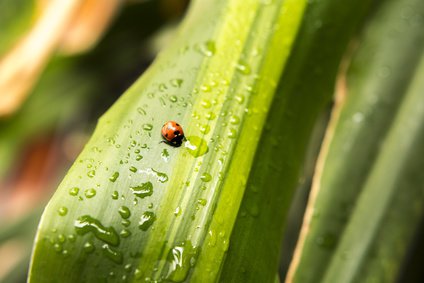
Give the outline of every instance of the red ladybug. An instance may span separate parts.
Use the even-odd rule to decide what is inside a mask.
[[[163,138],[165,139],[164,142],[170,145],[175,146],[177,147],[181,145],[185,137],[184,138],[184,133],[182,128],[177,122],[173,121],[167,121],[163,126],[161,132]]]

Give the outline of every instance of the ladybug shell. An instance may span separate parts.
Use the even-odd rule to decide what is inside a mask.
[[[173,121],[168,121],[163,125],[161,133],[166,142],[175,145],[181,145],[182,141],[184,138],[184,133],[182,128],[177,122]]]

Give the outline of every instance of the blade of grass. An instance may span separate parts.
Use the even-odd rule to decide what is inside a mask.
[[[366,30],[357,52],[354,57],[347,76],[347,86],[343,84],[341,91],[347,92],[346,101],[338,106],[341,111],[340,116],[335,112],[332,129],[334,136],[330,131],[327,140],[328,154],[322,153],[323,166],[317,168],[323,170],[321,175],[316,176],[304,222],[301,236],[291,268],[295,282],[315,282],[321,279],[332,256],[334,250],[350,216],[351,211],[377,155],[382,139],[390,127],[396,110],[410,81],[423,47],[423,22],[415,19],[413,11],[423,11],[423,1],[403,1],[387,1],[373,18]]]
[[[49,272],[49,280],[65,282],[111,280],[155,280],[212,282],[218,280],[220,267],[228,246],[228,241],[245,186],[245,182],[277,82],[297,32],[306,1],[276,1],[272,3],[234,0],[230,1],[195,1],[175,43],[163,53],[148,71],[101,119],[92,138],[62,183],[43,214],[35,244],[29,282],[45,282],[44,273]],[[184,127],[188,140],[184,147],[175,148],[159,143],[161,125],[168,120],[176,120]],[[60,235],[73,239],[62,243],[58,241]],[[215,232],[221,235],[217,240]]]
[[[376,160],[355,207],[350,220],[345,230],[329,266],[323,282],[368,282],[368,280],[377,280],[381,282],[393,282],[397,277],[401,261],[405,255],[408,245],[423,215],[424,209],[424,176],[422,172],[424,161],[423,157],[424,131],[424,100],[422,94],[424,90],[424,56],[422,56],[420,65],[414,74],[414,78],[402,102]]]
[[[369,9],[371,1],[323,1],[308,6],[290,59],[281,79],[260,143],[251,172],[247,181],[247,187],[231,239],[231,244],[222,274],[222,282],[272,282],[271,271],[277,268],[286,216],[304,165],[305,156],[314,126],[331,101],[336,76],[340,60],[348,42]],[[245,270],[241,274],[233,270]]]

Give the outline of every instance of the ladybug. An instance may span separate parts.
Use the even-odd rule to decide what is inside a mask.
[[[183,130],[182,128],[177,122],[173,121],[167,121],[163,126],[161,132],[163,139],[164,137],[164,142],[170,145],[175,146],[177,147],[181,145],[183,140],[185,139]]]

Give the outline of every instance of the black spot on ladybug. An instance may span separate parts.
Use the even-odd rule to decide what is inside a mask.
[[[168,137],[168,133],[166,133],[165,136]]]
[[[176,126],[180,126],[177,122],[176,125]]]
[[[174,135],[176,135],[176,136],[180,134],[180,131],[176,130],[175,132],[174,130]]]

